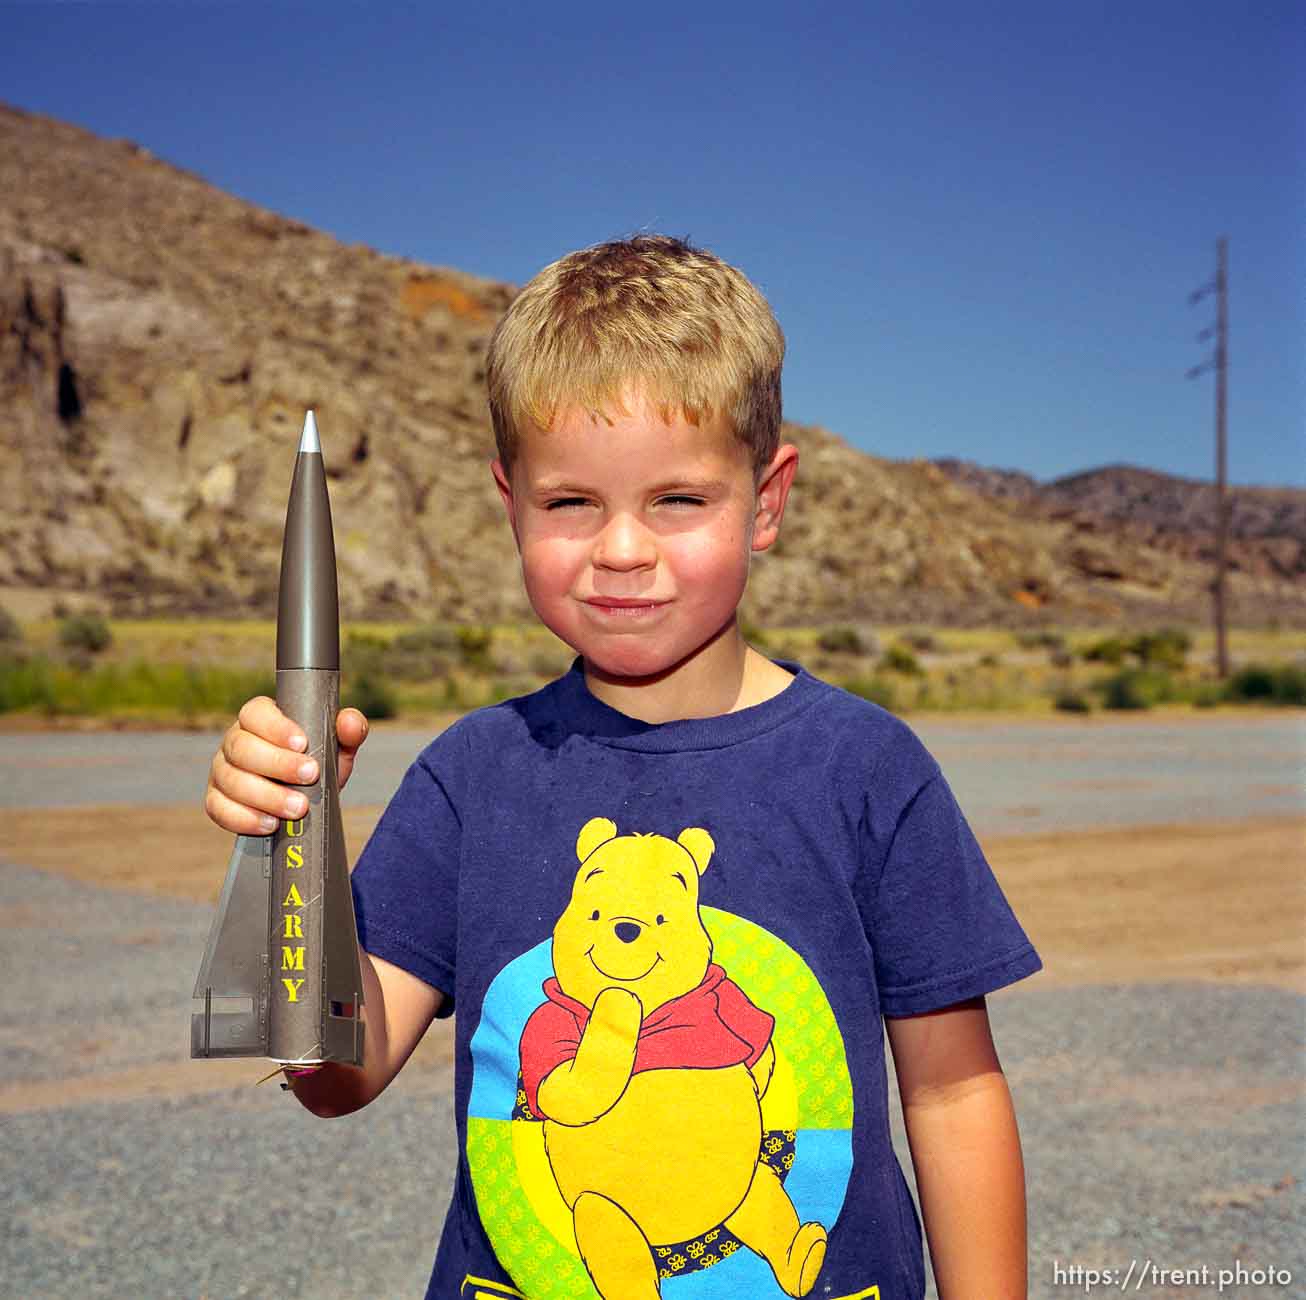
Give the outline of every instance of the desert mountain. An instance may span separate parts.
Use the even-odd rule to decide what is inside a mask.
[[[288,476],[303,409],[316,408],[330,473],[345,615],[489,621],[523,617],[527,612],[509,536],[486,468],[493,449],[482,391],[484,345],[513,287],[351,245],[224,193],[128,142],[104,140],[71,125],[0,106],[0,473],[8,491],[0,529],[0,587],[93,596],[115,612],[271,614]],[[803,464],[781,548],[758,563],[749,612],[763,623],[925,620],[960,623],[1033,619],[1149,621],[1206,617],[1210,526],[1201,486],[1141,471],[1100,470],[1045,486],[974,467],[891,461],[860,453],[826,430],[793,425]],[[1306,493],[1283,490],[1234,513],[1264,525],[1241,533],[1231,594],[1236,617],[1306,623]]]
[[[991,469],[955,459],[941,459],[935,462],[952,480],[986,496],[1008,502],[1048,519],[1068,521],[1087,528],[1108,525],[1132,540],[1207,565],[1213,561],[1217,526],[1217,494],[1213,483],[1193,480],[1128,465],[1112,465],[1064,476],[1044,483],[1017,471]],[[1296,489],[1234,486],[1227,491],[1229,558],[1234,571],[1288,582],[1306,580],[1306,493]]]

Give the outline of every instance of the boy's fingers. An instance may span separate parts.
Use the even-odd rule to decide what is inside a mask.
[[[274,700],[265,696],[256,696],[242,706],[238,716],[239,727],[254,734],[275,745],[303,752],[307,745],[307,739],[301,727],[280,711]]]
[[[220,754],[232,768],[291,784],[310,784],[318,778],[317,760],[269,742],[239,726],[233,726],[224,736]]]
[[[220,752],[212,762],[209,790],[221,798],[216,806],[226,808],[221,800],[240,806],[256,816],[261,812],[274,818],[297,817],[307,811],[308,801],[304,793],[231,764]],[[209,810],[208,794],[204,806]]]
[[[357,752],[366,738],[369,730],[369,725],[365,716],[358,709],[348,708],[341,711],[337,719],[337,734],[339,745],[337,764],[338,785],[343,789],[353,769]]]
[[[206,792],[203,804],[206,813],[217,825],[231,833],[247,835],[267,835],[276,829],[278,818],[235,802],[211,785]]]
[[[260,835],[272,833],[279,819],[299,817],[308,810],[304,792],[286,787],[315,782],[319,776],[319,763],[303,754],[307,741],[301,728],[278,709],[274,700],[260,695],[243,704],[237,720],[224,734],[220,748],[212,761],[204,802],[205,813],[220,827],[237,834]]]
[[[357,750],[368,736],[369,725],[365,716],[357,709],[350,707],[341,710],[337,718],[337,735],[340,746],[352,750]]]

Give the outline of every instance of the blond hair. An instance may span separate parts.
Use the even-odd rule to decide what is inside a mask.
[[[623,414],[622,393],[636,385],[669,422],[678,412],[694,426],[720,417],[747,447],[757,470],[769,463],[779,443],[784,337],[766,300],[742,272],[708,252],[666,235],[645,234],[576,251],[545,267],[517,294],[490,340],[486,369],[488,397],[499,457],[510,467],[525,424],[548,430],[562,411],[579,408],[597,415]]]

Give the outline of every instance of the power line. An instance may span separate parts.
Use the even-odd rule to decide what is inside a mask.
[[[1216,298],[1216,323],[1200,331],[1197,337],[1200,342],[1215,341],[1214,354],[1187,372],[1187,378],[1193,379],[1212,369],[1216,376],[1215,411],[1216,435],[1216,574],[1212,590],[1216,641],[1217,674],[1222,680],[1229,675],[1226,586],[1228,529],[1227,473],[1227,447],[1228,289],[1227,285],[1228,239],[1222,235],[1217,241],[1217,266],[1214,278],[1191,293],[1188,303],[1195,304],[1214,292]]]

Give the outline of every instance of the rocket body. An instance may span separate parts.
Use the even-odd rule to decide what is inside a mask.
[[[313,414],[309,411],[295,464],[283,540],[277,626],[277,704],[306,733],[308,754],[319,761],[319,779],[312,787],[301,787],[310,804],[303,818],[281,822],[271,837],[238,837],[194,991],[204,1007],[192,1015],[192,1056],[265,1056],[282,1063],[308,1064],[331,1060],[362,1064],[361,973],[339,798],[335,721],[339,705],[339,627],[335,556],[326,477]]]

